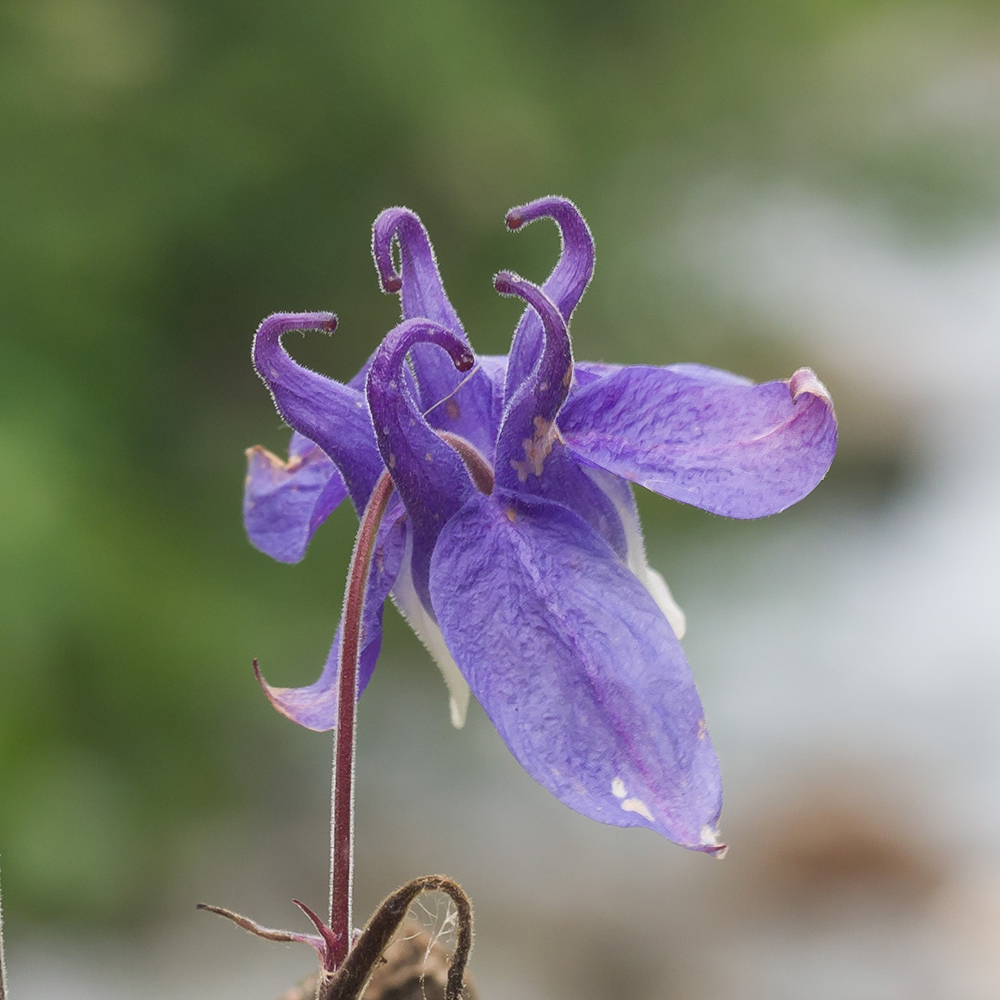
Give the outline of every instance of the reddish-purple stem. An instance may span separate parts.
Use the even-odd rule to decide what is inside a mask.
[[[353,866],[354,810],[354,789],[358,660],[362,627],[362,617],[369,570],[378,528],[393,487],[389,472],[383,472],[362,515],[350,566],[344,605],[342,636],[339,659],[337,725],[335,731],[331,820],[331,880],[330,927],[334,937],[334,948],[330,956],[332,968],[338,968],[346,958],[351,942]]]

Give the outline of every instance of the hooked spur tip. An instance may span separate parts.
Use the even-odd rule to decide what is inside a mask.
[[[255,676],[263,692],[269,701],[276,710],[291,721],[299,723],[287,706],[282,703],[276,695],[277,691],[286,690],[272,688],[264,677],[260,669],[257,658],[253,658],[252,665]]]
[[[300,313],[274,313],[265,318],[258,326],[255,343],[259,340],[266,342],[278,340],[287,333],[298,331],[310,331],[317,330],[330,333],[336,329],[338,320],[335,314],[324,311]]]
[[[525,221],[520,208],[513,208],[506,213],[505,223],[508,230],[513,231],[522,227]]]
[[[272,692],[272,688],[265,679],[259,666],[258,660],[255,656],[252,661],[252,666],[255,677],[265,695],[271,703],[279,712],[287,717],[291,718],[288,714],[286,709],[276,700]]]
[[[515,294],[514,276],[509,272],[505,271],[501,271],[494,276],[493,282],[495,290],[502,295],[511,295]]]
[[[393,243],[400,240],[399,230],[402,223],[412,214],[407,209],[394,208],[383,210],[376,219],[372,228],[372,253],[382,292],[386,294],[392,294],[401,290],[402,278],[394,264],[392,252]]]
[[[464,372],[468,371],[474,366],[475,362],[474,355],[470,352],[467,351],[462,354],[454,362],[456,369],[460,372]]]

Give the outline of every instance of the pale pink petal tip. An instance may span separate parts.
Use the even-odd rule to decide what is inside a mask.
[[[832,408],[832,399],[828,390],[809,367],[803,367],[796,371],[789,380],[789,387],[793,402],[797,402],[799,397],[805,393],[815,396],[823,400]]]
[[[266,696],[276,710],[291,721],[298,722],[296,716],[291,712],[282,699],[282,695],[289,693],[295,693],[293,689],[273,687],[266,681],[258,665],[258,661],[255,657],[252,662],[253,671],[257,680]]]
[[[719,860],[724,859],[728,852],[728,845],[721,841],[719,835],[717,828],[705,825],[701,831],[701,850],[712,855]]]

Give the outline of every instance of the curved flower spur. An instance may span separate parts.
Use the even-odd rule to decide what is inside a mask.
[[[254,343],[254,364],[293,434],[287,463],[259,448],[250,449],[244,508],[247,531],[256,547],[282,561],[299,561],[319,524],[348,495],[360,515],[380,483],[384,513],[371,542],[372,560],[357,624],[345,615],[319,681],[299,690],[261,685],[279,711],[308,728],[326,731],[339,725],[338,660],[343,636],[358,631],[357,693],[365,689],[379,652],[383,601],[390,595],[440,665],[450,690],[452,721],[461,726],[471,688],[505,742],[528,773],[570,807],[603,823],[649,827],[685,847],[720,855],[721,783],[697,691],[680,644],[685,621],[661,576],[648,566],[630,482],[721,515],[749,519],[777,513],[808,494],[828,471],[836,446],[836,423],[829,394],[808,368],[787,380],[759,384],[703,365],[629,366],[574,362],[567,324],[593,273],[594,250],[590,230],[574,205],[562,198],[543,198],[507,213],[510,230],[547,216],[557,223],[563,240],[559,262],[541,288],[506,271],[495,277],[496,290],[526,303],[507,357],[475,357],[443,287],[428,236],[416,215],[403,208],[385,210],[374,224],[373,251],[383,289],[401,296],[403,317],[352,381],[343,385],[297,365],[284,350],[280,337],[289,330],[333,330],[336,320],[328,313],[276,314],[263,321]]]

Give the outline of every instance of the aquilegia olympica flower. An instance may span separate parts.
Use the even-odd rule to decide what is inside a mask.
[[[403,318],[349,385],[338,383],[295,364],[280,344],[285,331],[335,328],[329,313],[276,314],[263,321],[254,343],[254,364],[293,434],[287,464],[259,447],[250,450],[244,512],[249,537],[258,548],[284,562],[300,560],[316,528],[346,496],[362,511],[382,470],[389,470],[396,489],[376,540],[362,629],[359,693],[370,678],[380,648],[382,607],[390,595],[439,663],[449,685],[453,722],[463,723],[470,688],[517,759],[531,776],[573,809],[609,824],[646,826],[693,850],[717,852],[722,785],[698,694],[681,647],[684,619],[661,576],[648,567],[630,482],[718,514],[745,519],[777,513],[807,495],[826,474],[836,446],[836,424],[829,395],[810,370],[801,368],[789,380],[756,385],[733,374],[690,363],[661,367],[574,363],[566,325],[593,274],[592,235],[575,206],[561,198],[544,198],[507,214],[509,229],[548,216],[562,233],[561,259],[542,288],[505,272],[495,278],[496,289],[526,302],[508,357],[475,357],[442,285],[428,235],[416,215],[403,208],[385,210],[374,224],[373,251],[383,290],[401,294]],[[318,682],[302,689],[263,687],[278,710],[309,729],[328,730],[336,723],[337,639]],[[400,273],[392,260],[392,242],[399,244]]]

